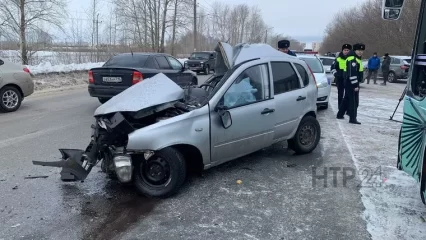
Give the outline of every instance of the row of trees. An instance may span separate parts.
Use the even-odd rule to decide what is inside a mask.
[[[177,56],[190,53],[194,50],[212,50],[217,41],[226,41],[232,44],[243,42],[257,43],[264,42],[276,47],[278,39],[287,38],[291,41],[292,49],[302,50],[304,45],[288,36],[273,33],[268,25],[264,22],[260,9],[256,6],[250,6],[243,4],[233,6],[219,2],[215,2],[207,5],[198,4],[194,13],[195,0],[189,0],[89,0],[91,5],[84,15],[76,16],[67,11],[66,0],[0,0],[0,39],[7,39],[12,42],[16,42],[21,51],[20,57],[23,64],[28,64],[32,55],[39,50],[50,50],[60,42],[64,47],[60,51],[85,51],[90,53],[90,61],[104,61],[112,54],[129,50],[138,51],[167,52]],[[44,36],[53,29],[59,29],[60,34],[51,38]],[[76,61],[88,61],[86,54],[84,58],[79,57]],[[196,28],[194,39],[194,21]]]
[[[411,55],[419,12],[421,0],[406,0],[401,18],[397,21],[387,21],[382,19],[381,12],[382,0],[369,0],[358,6],[354,7],[336,15],[333,21],[326,27],[325,36],[320,51],[322,53],[340,51],[342,44],[347,43],[353,44],[360,41],[366,45],[365,56],[369,56],[376,52],[381,56],[387,53],[394,55]]]

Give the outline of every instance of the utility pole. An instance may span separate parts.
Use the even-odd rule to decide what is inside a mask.
[[[268,30],[266,30],[265,38],[264,42],[267,43]]]
[[[193,31],[194,35],[194,51],[196,51],[197,47],[197,0],[194,0],[194,10],[193,8],[194,14],[194,27]]]

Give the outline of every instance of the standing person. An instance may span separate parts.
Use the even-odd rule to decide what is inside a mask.
[[[342,50],[334,61],[330,69],[336,80],[336,84],[338,91],[338,108],[340,109],[344,94],[344,80],[343,75],[347,57],[348,57],[351,50],[352,50],[352,46],[349,44],[343,44],[342,46]]]
[[[373,55],[368,61],[368,69],[367,84],[369,84],[372,73],[373,75],[374,84],[377,84],[377,74],[378,70],[380,67],[380,58],[377,57],[377,53],[375,51]]]
[[[278,43],[278,50],[282,52],[286,53],[293,56],[296,56],[296,54],[292,52],[292,51],[288,49],[290,46],[290,42],[287,40],[280,40]]]
[[[380,85],[386,85],[386,81],[387,81],[390,69],[391,58],[390,58],[388,53],[385,53],[384,58],[382,65],[383,81],[384,82]]]
[[[347,57],[344,71],[345,95],[343,100],[342,105],[337,114],[337,119],[344,119],[344,114],[347,110],[350,118],[348,123],[355,124],[361,124],[357,119],[357,111],[359,100],[359,84],[363,77],[363,67],[361,59],[363,52],[365,49],[365,45],[361,43],[358,43],[353,46],[354,55],[352,52],[351,56]]]

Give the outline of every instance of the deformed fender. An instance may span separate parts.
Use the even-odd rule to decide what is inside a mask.
[[[154,151],[162,149],[169,146],[180,144],[187,144],[198,148],[203,158],[203,164],[210,164],[210,124],[209,109],[208,104],[205,106],[187,113],[171,118],[164,120],[133,132],[128,135],[128,143],[126,149],[129,151]]]

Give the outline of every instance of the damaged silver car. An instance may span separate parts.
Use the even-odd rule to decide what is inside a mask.
[[[132,182],[142,194],[154,197],[167,197],[177,192],[185,180],[189,167],[194,167],[202,170],[241,157],[269,146],[280,141],[287,140],[291,149],[298,153],[311,153],[319,143],[321,131],[316,115],[317,86],[314,75],[304,61],[276,50],[266,44],[240,44],[234,47],[220,41],[215,50],[217,54],[215,74],[202,85],[183,89],[161,73],[132,86],[99,107],[94,114],[95,122],[92,126],[91,140],[86,150],[68,149],[60,149],[62,160],[58,162],[43,162],[33,161],[35,165],[62,167],[61,180],[84,180],[94,166],[101,162],[102,171],[124,183]]]

